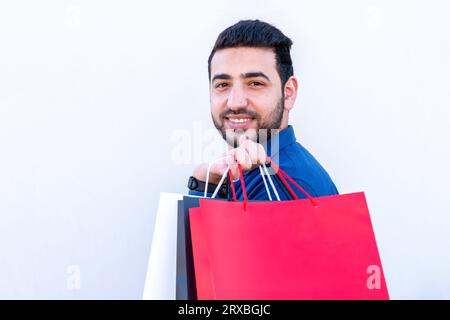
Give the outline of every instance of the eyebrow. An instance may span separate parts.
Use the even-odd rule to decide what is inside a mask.
[[[270,83],[270,80],[268,76],[262,72],[258,71],[254,72],[242,73],[240,76],[241,79],[246,79],[251,78],[262,77],[269,81]],[[219,79],[224,80],[228,80],[232,79],[231,75],[223,73],[219,74],[217,74],[212,78],[211,83]]]

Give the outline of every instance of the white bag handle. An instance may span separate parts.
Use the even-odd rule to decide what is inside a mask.
[[[204,196],[206,199],[207,195],[208,185],[209,181],[209,177],[210,171],[212,164],[220,160],[222,160],[227,158],[229,157],[221,157],[219,158],[214,160],[209,163],[207,170],[206,180],[205,185]],[[229,165],[222,176],[222,177],[213,195],[215,195],[222,183],[225,178],[227,173],[231,166]]]
[[[272,188],[277,199],[277,201],[280,201],[280,198],[278,193],[273,182],[266,166],[264,162],[262,166]],[[260,167],[261,174],[263,178],[265,184],[266,190],[269,196],[270,200],[272,200],[268,188],[264,179],[264,175]]]
[[[270,192],[267,183],[265,179],[265,175],[266,175],[277,199],[277,201],[281,201],[278,193],[272,180],[265,164],[264,162],[259,168],[264,184],[267,193],[270,201],[272,201],[271,193]],[[209,163],[207,170],[204,195],[205,199],[207,196],[207,192],[208,188],[209,178],[210,171],[212,164],[220,160],[226,159],[228,157],[222,157],[217,159],[216,159]],[[216,198],[217,194],[227,175],[227,174],[231,167],[231,165],[228,165],[228,166],[224,172],[216,188],[211,197],[212,198]]]

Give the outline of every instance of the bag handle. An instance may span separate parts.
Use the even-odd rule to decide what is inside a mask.
[[[220,157],[210,162],[208,166],[207,171],[205,185],[204,195],[205,199],[207,197],[207,193],[209,181],[210,172],[212,164],[220,160],[223,160],[227,158],[228,157]],[[226,173],[230,168],[230,166],[228,166],[227,170],[226,170],[221,179],[216,189],[213,194],[212,198],[214,198],[216,195],[222,184],[225,177],[226,177]]]
[[[209,163],[207,170],[205,186],[204,196],[206,199],[207,195],[207,191],[209,182],[210,171],[212,164],[220,160],[224,160],[228,157],[222,157],[217,159],[216,159]],[[220,188],[224,181],[226,177],[228,172],[231,172],[231,165],[228,165],[227,169],[224,172],[216,188],[211,197],[211,198],[215,198],[220,189]],[[270,184],[273,190],[278,201],[280,201],[280,198],[266,167],[264,163],[262,166],[264,169]],[[267,183],[265,179],[263,170],[260,165],[259,169],[269,198],[272,202],[272,199]],[[234,183],[231,183],[232,187],[232,192],[234,188]],[[234,181],[233,180],[230,174],[230,181]],[[235,197],[235,192],[234,195]]]
[[[241,165],[238,161],[237,163],[239,174],[239,179],[241,184],[244,200],[244,210],[246,210],[248,201],[248,199],[245,186],[242,169]],[[230,183],[232,191],[234,201],[237,202],[236,192],[235,189],[232,175],[231,170],[228,170],[228,172],[230,179],[231,182]]]
[[[261,167],[260,165],[259,167],[260,173],[262,178],[270,201],[272,201],[272,197],[269,190],[265,177],[266,175],[274,192],[278,202],[279,200],[280,202],[280,198],[271,178],[270,174],[269,174],[266,166],[264,162]]]
[[[291,195],[295,200],[299,199],[295,192],[292,189],[285,179],[287,179],[301,191],[310,201],[314,207],[317,207],[317,201],[288,175],[280,168],[276,165],[270,157],[267,157],[267,161],[271,164],[271,166],[275,171],[278,176]],[[248,201],[245,185],[243,177],[242,168],[239,162],[237,164],[239,173],[239,177],[242,188],[244,199],[244,210],[246,210]],[[233,199],[236,203],[237,199],[234,184],[235,183],[231,182],[231,185],[233,195]],[[231,181],[233,181],[232,179],[231,170],[228,170],[229,175]]]
[[[289,185],[285,179],[286,178],[287,179],[301,191],[310,201],[313,205],[315,207],[317,207],[317,200],[315,199],[298,184],[285,172],[274,163],[270,157],[267,157],[267,159],[271,165],[277,173],[281,180],[295,200],[298,200],[298,197]]]

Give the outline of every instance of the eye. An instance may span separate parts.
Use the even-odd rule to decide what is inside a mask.
[[[221,83],[217,83],[215,86],[215,88],[223,88],[227,86],[228,84],[223,82]]]
[[[252,81],[251,83],[250,81],[250,86],[256,87],[261,86],[263,86],[263,83],[256,81]]]

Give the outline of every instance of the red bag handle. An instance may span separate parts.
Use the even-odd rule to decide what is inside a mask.
[[[247,207],[248,199],[244,182],[242,169],[240,163],[238,162],[237,164],[239,173],[239,177],[242,188],[242,190],[244,198],[244,211]],[[233,178],[231,173],[231,169],[227,172],[229,173],[231,189],[232,189],[233,199],[236,203],[237,201],[236,193],[233,181]]]
[[[299,189],[310,201],[314,207],[317,207],[317,201],[307,192],[298,184],[286,173],[274,163],[270,157],[267,157],[268,162],[269,162],[276,172],[276,173],[282,182],[286,187],[291,195],[295,200],[298,200],[298,197],[287,182],[286,179],[287,179]],[[239,161],[237,164],[239,173],[239,177],[242,188],[244,199],[244,210],[246,209],[248,201],[243,175],[242,169]],[[236,203],[237,201],[236,193],[231,172],[231,170],[229,170],[230,183],[232,191],[233,199]]]
[[[317,204],[317,201],[307,192],[298,184],[285,172],[274,163],[270,157],[267,157],[267,159],[271,165],[277,173],[281,180],[288,190],[291,195],[292,195],[294,199],[298,200],[298,197],[289,185],[285,179],[286,178],[287,179],[299,189],[310,201],[316,208]]]

